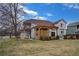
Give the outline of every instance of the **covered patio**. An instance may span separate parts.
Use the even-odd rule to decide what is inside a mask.
[[[36,26],[34,27],[35,29],[35,38],[39,39],[41,37],[48,37],[53,34],[52,33],[51,31],[51,34],[49,30],[55,29],[56,31],[57,29],[57,27],[53,26]]]

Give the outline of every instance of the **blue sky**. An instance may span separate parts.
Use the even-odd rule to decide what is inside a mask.
[[[57,21],[58,20],[63,18],[63,19],[69,23],[70,22],[79,21],[79,4],[75,3],[77,4],[70,4],[64,3],[66,4],[58,3],[26,3],[28,4],[23,4],[24,9],[27,14],[26,13],[25,19],[29,19],[33,18],[36,19],[47,20],[53,22]]]

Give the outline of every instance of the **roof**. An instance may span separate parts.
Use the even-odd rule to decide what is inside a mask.
[[[79,22],[73,22],[75,23],[71,23],[67,26],[75,26],[79,25]]]
[[[53,24],[56,24],[60,22],[61,21],[65,21],[63,22],[68,23],[63,19],[61,19],[57,21]]]
[[[41,27],[45,28],[49,28],[51,29],[54,28],[59,28],[55,26],[35,26],[35,28],[40,28],[38,27],[43,28]]]
[[[27,20],[23,23],[25,24],[29,23],[36,24],[38,26],[46,26],[57,27],[55,26],[54,25],[52,22],[46,20],[42,20],[30,19],[31,20]]]

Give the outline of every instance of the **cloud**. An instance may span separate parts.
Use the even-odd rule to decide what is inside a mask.
[[[41,17],[40,15],[39,19],[43,20],[47,20],[47,18],[45,17]]]
[[[71,8],[79,9],[79,4],[75,3],[77,4],[73,3],[71,4],[64,4],[64,6]]]
[[[53,16],[53,14],[49,13],[47,13],[47,16]]]
[[[23,8],[24,12],[27,14],[34,16],[38,15],[38,12],[28,9],[28,8],[21,5],[20,8]]]
[[[35,11],[27,9],[24,10],[27,14],[35,16],[39,14]]]
[[[32,19],[35,19],[46,20],[47,20],[47,18],[42,16],[37,16]]]
[[[26,12],[26,14],[30,15],[30,18],[34,19],[47,20],[47,18],[42,16],[39,16],[38,12],[28,9],[28,8],[21,5],[20,8],[23,8],[24,12]],[[48,16],[49,16],[53,15],[49,13]],[[21,18],[23,19],[27,17],[25,17],[25,16]]]

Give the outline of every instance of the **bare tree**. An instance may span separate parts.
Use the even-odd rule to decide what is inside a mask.
[[[13,31],[14,34],[16,38],[17,36],[18,30],[17,32],[18,28],[18,26],[17,28],[18,24],[22,21],[20,20],[19,20],[22,15],[23,17],[24,13],[24,12],[22,8],[20,8],[20,5],[22,4],[14,3],[7,3],[3,4],[0,4],[0,20],[1,28],[0,29],[4,28],[9,30],[10,34],[10,38]]]

